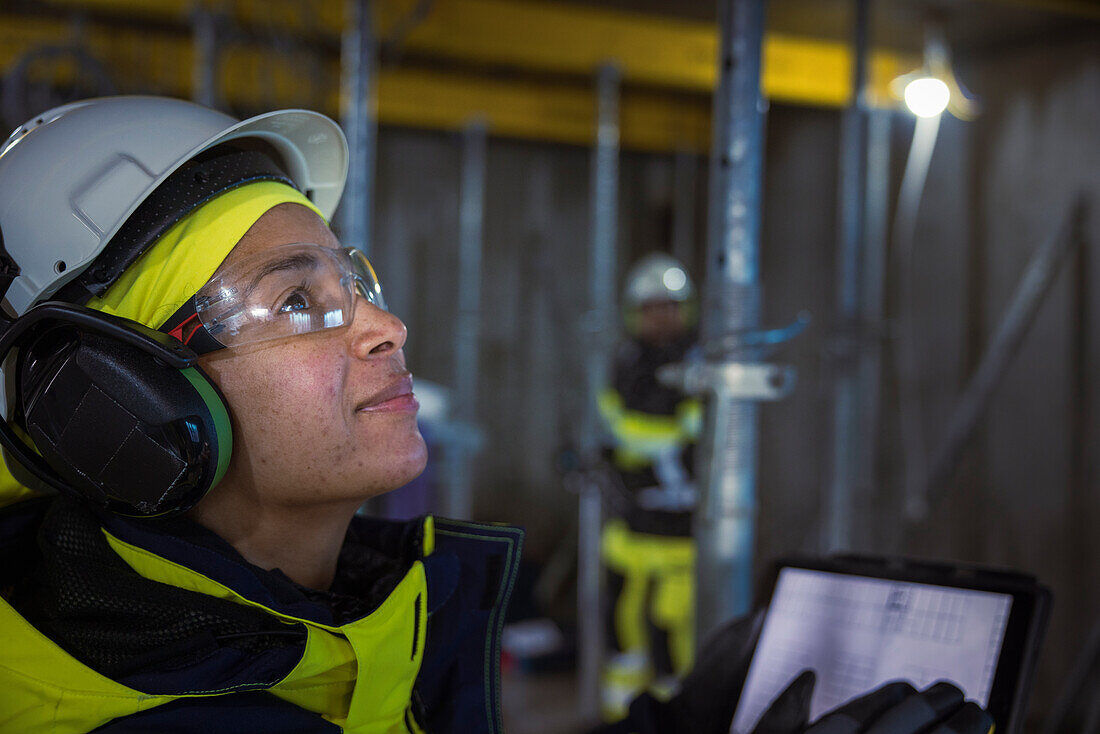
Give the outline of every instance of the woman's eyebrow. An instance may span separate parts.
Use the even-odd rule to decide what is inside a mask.
[[[312,253],[298,253],[266,263],[252,278],[244,289],[243,297],[248,298],[262,280],[269,275],[277,272],[291,270],[315,270],[318,264],[316,256]]]

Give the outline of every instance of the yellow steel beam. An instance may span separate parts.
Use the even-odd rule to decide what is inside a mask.
[[[382,124],[440,129],[459,129],[475,116],[485,117],[493,134],[586,145],[594,139],[594,90],[582,81],[574,83],[494,80],[468,73],[400,69],[381,71],[378,76],[377,117]],[[220,92],[231,106],[246,109],[305,106],[336,114],[339,70],[336,59],[305,61],[255,46],[235,44],[225,50],[219,68]],[[193,49],[188,38],[133,30],[106,29],[88,25],[80,42],[112,71],[125,89],[141,89],[185,97],[191,96]],[[624,148],[648,150],[692,149],[705,152],[709,144],[709,103],[705,96],[641,90],[624,95],[621,106],[621,138]],[[0,14],[0,70],[6,70],[29,50],[69,39],[69,29],[63,21],[19,18]],[[68,78],[71,68],[45,70]]]
[[[627,83],[668,87],[706,93],[711,93],[717,80],[718,34],[714,24],[652,15],[609,11],[567,5],[501,0],[438,0],[429,16],[411,32],[405,42],[408,50],[430,55],[519,68],[590,75],[605,61],[617,62]],[[850,99],[852,53],[845,43],[767,33],[763,43],[762,86],[765,95],[775,101],[838,107]],[[873,55],[870,82],[874,99],[888,99],[888,84],[894,77],[916,66],[917,60],[880,50]]]
[[[716,79],[718,33],[714,24],[650,14],[595,9],[578,5],[510,0],[435,0],[428,15],[412,28],[403,44],[405,51],[445,61],[559,74],[591,76],[600,64],[610,60],[618,63],[628,84],[664,87],[706,93],[712,92]],[[845,104],[850,96],[852,52],[844,42],[768,34],[764,40],[763,91],[772,100],[809,105],[836,106]],[[272,0],[207,0],[206,5],[220,10],[245,26],[273,27],[334,35],[342,29],[344,0],[318,0],[309,4]],[[185,21],[195,4],[194,0],[51,0],[52,5],[92,8],[139,16]],[[889,100],[888,85],[891,79],[917,65],[917,59],[882,50],[873,53],[870,77],[872,99]],[[378,35],[384,37],[416,6],[417,0],[388,0],[374,3]]]
[[[575,85],[522,84],[420,71],[385,71],[378,78],[378,117],[381,122],[402,125],[457,129],[476,116],[484,116],[493,134],[549,140],[586,145],[595,140],[595,90]],[[646,150],[707,150],[710,140],[710,106],[704,100],[690,100],[657,93],[638,93],[623,96],[620,108],[621,144],[626,148]]]

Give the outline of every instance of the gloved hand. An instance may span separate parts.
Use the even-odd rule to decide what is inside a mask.
[[[822,716],[812,726],[808,725],[811,698],[816,681],[814,672],[807,670],[795,679],[775,700],[756,725],[753,734],[942,734],[990,734],[994,723],[991,715],[973,702],[965,702],[963,692],[946,681],[937,683],[920,692],[906,682],[889,683]],[[763,610],[754,615],[731,621],[712,635],[700,649],[695,666],[673,698],[664,703],[645,693],[633,700],[627,720],[595,729],[589,734],[728,734],[763,620]]]
[[[965,701],[961,690],[948,682],[938,682],[919,692],[905,681],[889,683],[824,715],[811,726],[807,726],[810,702],[816,678],[812,671],[803,671],[771,705],[761,718],[754,730],[754,734],[916,734],[921,731],[930,734],[990,734],[994,724],[992,716],[972,701]]]

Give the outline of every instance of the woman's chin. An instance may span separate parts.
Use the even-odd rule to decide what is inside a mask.
[[[388,460],[385,467],[377,467],[365,474],[363,486],[371,487],[367,496],[372,497],[381,495],[408,485],[421,475],[427,466],[428,454],[426,445],[418,431],[414,438],[410,438],[409,444],[401,451],[392,451],[387,454]]]

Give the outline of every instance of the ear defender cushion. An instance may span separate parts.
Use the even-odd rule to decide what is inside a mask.
[[[100,506],[120,514],[149,517],[186,511],[224,476],[232,450],[232,434],[225,402],[214,383],[196,366],[176,370],[139,348],[68,323],[44,328],[20,347],[18,381],[25,430],[46,462],[74,492]]]

